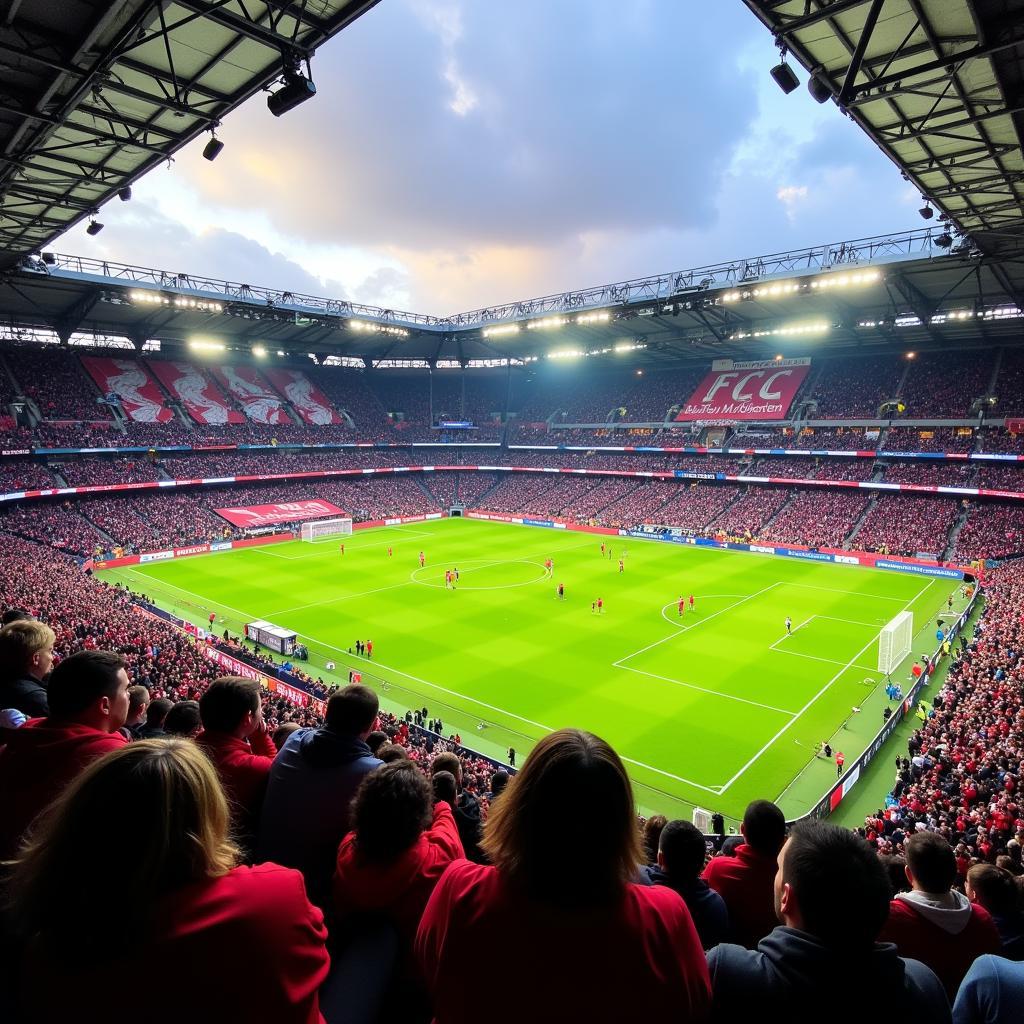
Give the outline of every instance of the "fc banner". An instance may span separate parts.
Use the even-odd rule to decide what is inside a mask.
[[[233,507],[214,509],[216,513],[236,527],[247,528],[259,527],[281,523],[301,521],[331,516],[344,516],[344,512],[329,501],[316,499],[282,503],[240,507]]]
[[[810,368],[809,358],[737,362],[716,359],[713,369],[704,379],[676,416],[676,421],[747,421],[780,420],[785,417]]]

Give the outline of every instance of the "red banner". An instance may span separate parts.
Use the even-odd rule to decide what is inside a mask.
[[[345,512],[330,502],[317,499],[252,506],[220,508],[213,510],[233,525],[242,528],[248,528],[334,516],[343,516]]]
[[[301,371],[277,368],[266,370],[266,377],[283,397],[289,402],[307,424],[314,425],[343,424],[344,420],[333,407],[327,397]]]
[[[273,393],[259,372],[254,367],[236,366],[223,366],[212,369],[213,374],[221,385],[227,389],[243,408],[248,418],[254,422],[268,424],[288,424],[292,422],[282,405],[280,398]]]
[[[82,363],[105,396],[113,394],[119,398],[122,408],[134,422],[163,423],[173,418],[173,412],[164,406],[164,399],[155,381],[151,378],[142,364],[133,359],[83,356]]]
[[[192,419],[201,424],[217,425],[245,422],[245,416],[239,411],[230,409],[214,383],[208,378],[200,367],[182,361],[159,361],[152,360],[149,364],[154,373],[172,395],[181,402]]]
[[[810,368],[810,359],[792,359],[746,362],[718,361],[676,416],[676,421],[753,421],[780,420],[784,418]]]

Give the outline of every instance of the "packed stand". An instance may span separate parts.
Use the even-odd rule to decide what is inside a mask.
[[[978,437],[977,452],[1000,453],[1024,455],[1024,434],[1013,433],[1002,429],[991,428],[978,431]]]
[[[962,434],[951,428],[939,428],[924,430],[913,428],[892,428],[886,432],[882,446],[884,450],[891,451],[951,453],[969,453],[974,449],[975,437],[973,432]]]
[[[995,363],[995,350],[983,350],[974,352],[921,353],[913,362],[901,395],[907,406],[905,415],[911,418],[964,419],[972,417],[971,406],[974,401],[988,394]]]
[[[947,545],[950,531],[961,512],[961,506],[955,499],[935,498],[896,494],[882,494],[867,515],[856,537],[855,546],[860,549],[894,555],[913,556],[920,552],[941,558]]]
[[[883,479],[887,482],[891,482],[935,486],[967,486],[975,472],[976,464],[967,462],[944,460],[937,461],[927,460],[894,462],[886,467]]]
[[[821,375],[811,388],[810,397],[819,404],[812,418],[829,419],[876,419],[882,403],[897,397],[897,389],[907,363],[898,356],[844,357],[824,360]],[[816,443],[813,447],[822,447]]]
[[[731,536],[749,537],[757,537],[765,525],[783,508],[793,492],[781,487],[756,487],[752,486],[739,493],[739,497],[707,522],[709,532],[725,533]]]
[[[35,401],[44,420],[112,420],[109,406],[100,402],[101,396],[93,381],[87,376],[75,352],[56,347],[6,347],[4,353],[7,363],[25,396]]]
[[[1024,464],[1018,463],[994,463],[983,462],[977,463],[978,471],[973,483],[980,488],[1009,491],[1019,493],[1024,492]]]
[[[0,531],[13,534],[48,545],[59,551],[78,556],[88,556],[105,548],[106,540],[80,515],[77,504],[69,503],[61,504],[49,501],[44,503],[34,501],[28,504],[17,504],[0,508]]]
[[[1003,349],[1001,365],[995,388],[995,393],[998,400],[995,409],[995,415],[1002,417],[1015,417],[1024,415],[1024,353],[1019,346],[1008,346]]]
[[[1024,505],[1017,503],[978,502],[971,505],[965,522],[956,539],[952,561],[967,563],[977,559],[1002,558],[1024,554]]]
[[[678,485],[674,495],[656,511],[658,525],[673,526],[697,533],[702,532],[715,520],[731,507],[741,489],[733,485],[715,485],[695,483]]]
[[[760,530],[759,539],[786,543],[794,543],[815,547],[840,548],[868,504],[869,495],[863,491],[800,490],[794,493],[792,498],[769,526]]]
[[[6,461],[0,462],[0,491],[5,493],[33,489],[46,489],[56,486],[56,480],[46,467],[39,463],[23,461]]]

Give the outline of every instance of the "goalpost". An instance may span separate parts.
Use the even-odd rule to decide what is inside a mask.
[[[306,542],[315,542],[322,539],[337,536],[347,536],[352,534],[352,518],[335,518],[303,522],[300,527],[300,540]]]
[[[903,611],[882,629],[879,638],[878,670],[888,675],[910,654],[913,635],[913,614],[909,611]]]

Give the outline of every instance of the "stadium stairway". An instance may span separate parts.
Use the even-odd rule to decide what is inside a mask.
[[[879,492],[876,491],[871,494],[870,498],[861,515],[854,524],[850,532],[844,540],[844,546],[848,547],[852,547],[855,540],[869,514],[877,502],[879,497]],[[884,473],[884,467],[879,472],[879,476]]]
[[[961,531],[966,523],[970,510],[970,506],[962,508],[960,514],[950,530],[947,544],[941,555],[943,561],[951,558],[955,550],[958,538]]]

